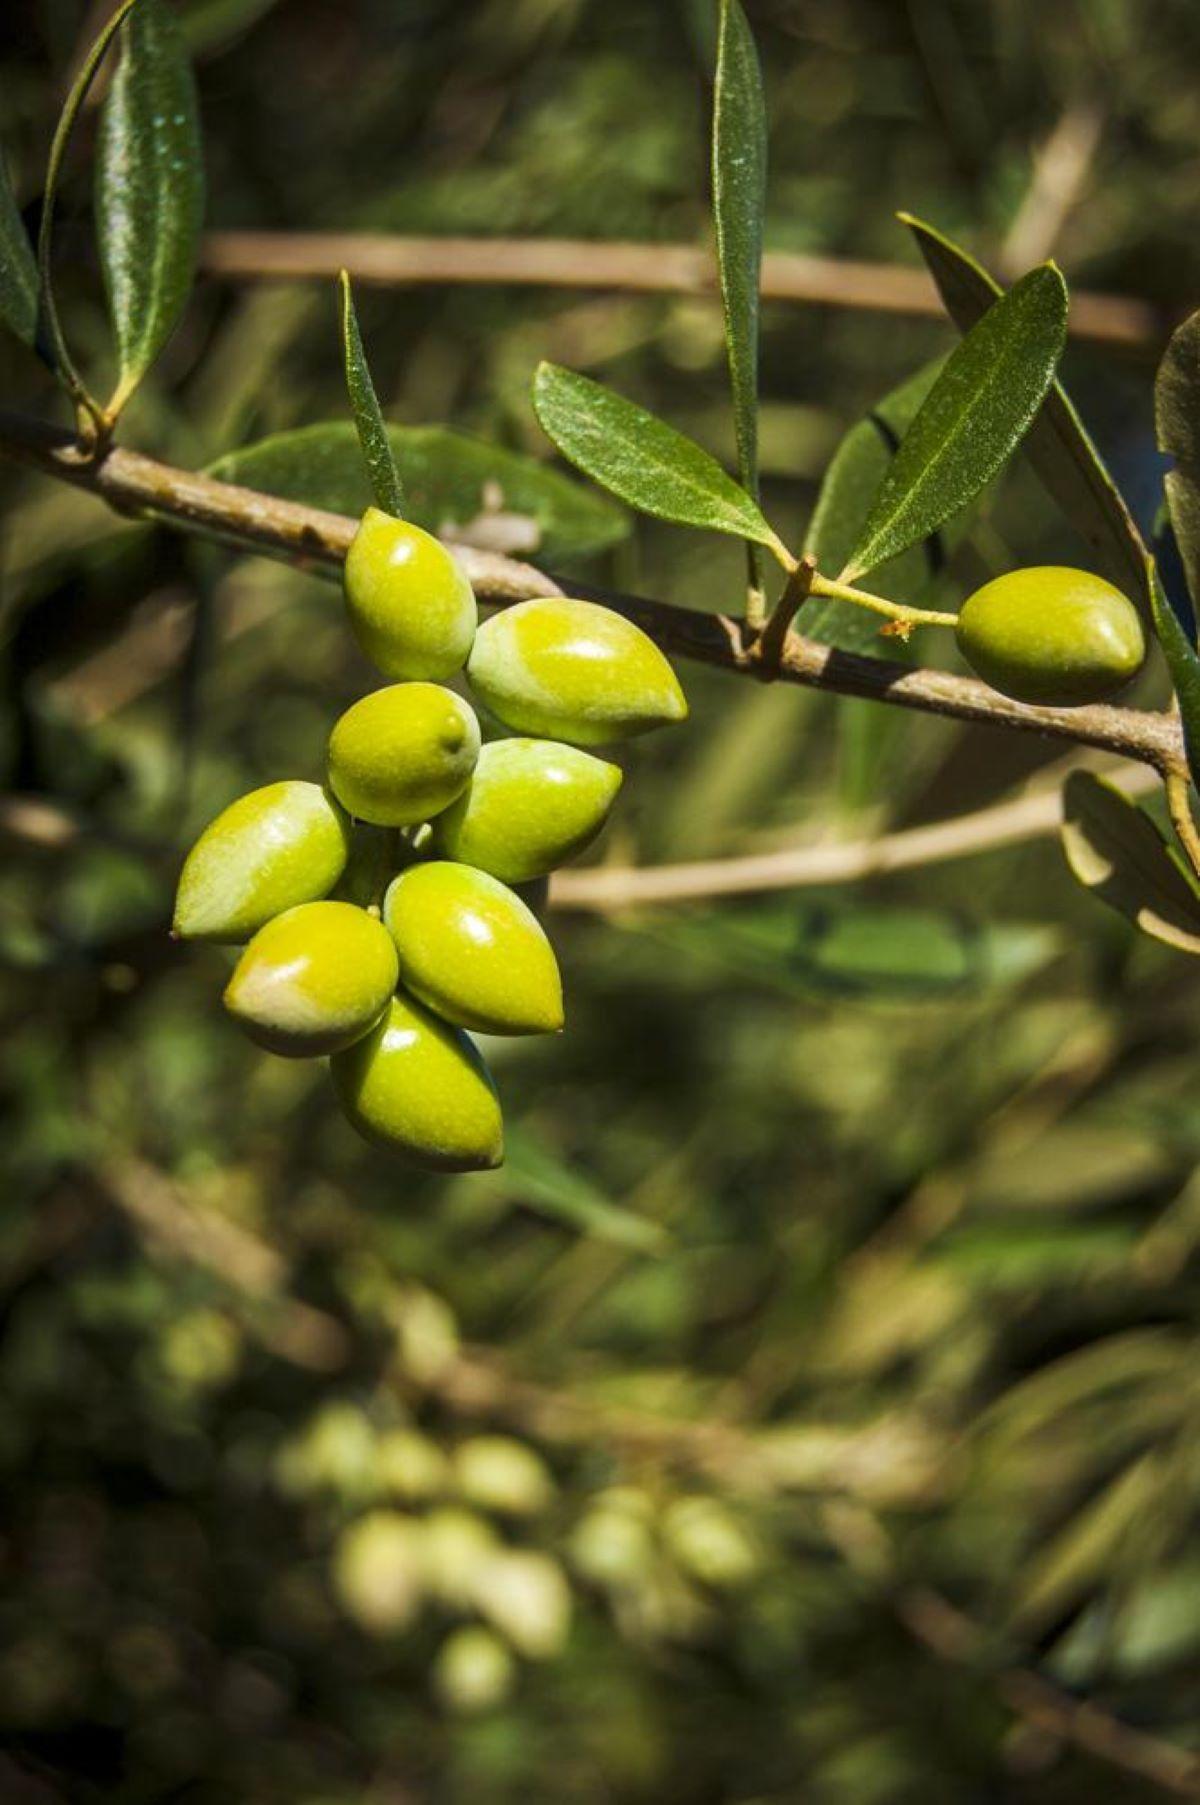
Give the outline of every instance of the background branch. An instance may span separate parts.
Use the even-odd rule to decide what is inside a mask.
[[[344,266],[356,282],[386,286],[460,284],[611,289],[647,293],[716,293],[716,269],[709,249],[696,246],[535,238],[403,237],[371,233],[295,233],[260,231],[210,232],[202,247],[202,266],[209,274],[238,281],[334,279]],[[902,265],[778,252],[765,255],[762,274],[763,298],[943,319],[945,309],[925,271]],[[1137,348],[1163,342],[1171,325],[1154,306],[1137,298],[1082,291],[1071,295],[1071,331],[1082,338]]]

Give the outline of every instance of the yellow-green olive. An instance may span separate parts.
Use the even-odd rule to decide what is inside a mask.
[[[1120,591],[1096,575],[1064,567],[1048,566],[1015,570],[985,585],[968,599],[959,614],[956,632],[959,648],[973,669],[996,690],[1024,703],[1066,707],[1104,700],[1118,691],[1136,675],[1145,658],[1145,634],[1136,608]]]
[[[589,746],[622,739],[686,717],[687,703],[673,669],[652,640],[623,616],[588,601],[554,597],[526,601],[499,612],[479,629],[467,667],[471,685],[486,707],[501,721],[518,732]]]
[[[374,1031],[331,1060],[331,1073],[342,1108],[353,1125],[369,1139],[432,1169],[452,1171],[482,1170],[498,1166],[503,1160],[503,1134],[500,1107],[490,1073],[467,1034],[445,1023],[412,998],[399,993]]]
[[[602,829],[624,777],[619,767],[571,746],[531,738],[512,738],[484,744],[471,782],[461,797],[431,825],[430,848],[440,856],[480,868],[510,884],[522,884],[541,877],[582,851]]]
[[[399,954],[400,977],[404,987],[443,1018],[459,1026],[499,1035],[558,1031],[563,1025],[562,985],[554,952],[537,918],[513,891],[485,872],[463,864],[439,861],[411,866],[393,881],[385,898],[383,916]]]
[[[280,781],[255,790],[230,804],[203,832],[187,856],[179,881],[172,932],[179,938],[231,943],[243,942],[282,910],[326,896],[342,875],[349,853],[351,826],[337,802],[320,785],[304,781]]]
[[[399,679],[444,679],[462,669],[474,639],[478,615],[474,593],[464,573],[441,542],[421,528],[371,506],[364,515],[344,563],[344,589],[351,628],[361,648],[385,675]]]
[[[431,683],[415,682],[390,686],[363,697],[341,716],[331,734],[328,753],[329,786],[351,815],[377,826],[408,826],[428,820],[452,803],[469,781],[480,750],[479,725],[470,706],[449,689]]]
[[[262,927],[242,953],[225,992],[225,1005],[255,1042],[277,1053],[293,1056],[332,1054],[352,1045],[378,1022],[397,985],[398,961],[393,940],[379,919],[345,901],[317,901],[289,909]]]

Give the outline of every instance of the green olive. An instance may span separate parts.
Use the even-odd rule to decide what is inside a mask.
[[[437,855],[477,867],[512,885],[540,878],[584,849],[602,829],[624,778],[620,768],[574,747],[537,739],[513,738],[489,743],[482,748],[472,780],[463,795],[433,823],[429,844]]]
[[[378,919],[345,901],[317,901],[289,909],[262,927],[242,953],[225,992],[225,1005],[255,1042],[277,1053],[293,1056],[329,1055],[352,1045],[377,1023],[396,987],[399,966],[392,938]]]
[[[344,563],[344,589],[351,628],[362,650],[386,676],[399,679],[444,679],[461,670],[470,651],[477,626],[477,608],[472,586],[448,550],[435,537],[416,526],[371,506],[364,515]]]
[[[371,1033],[331,1059],[331,1072],[340,1103],[350,1122],[369,1139],[432,1169],[454,1171],[490,1169],[503,1160],[503,1130],[499,1103],[487,1066],[466,1034],[440,1020],[416,1001],[402,994],[393,998],[385,1016]]]
[[[480,627],[468,664],[470,684],[492,714],[518,732],[589,746],[622,739],[687,717],[687,703],[673,669],[653,641],[623,616],[589,601],[552,597],[527,601],[501,611]]]
[[[452,691],[428,682],[392,685],[363,697],[341,716],[331,734],[328,752],[329,783],[340,802],[354,816],[373,825],[399,827],[424,822],[450,805],[468,784],[481,747],[478,722],[470,706]]]
[[[320,785],[302,781],[282,781],[256,789],[231,804],[203,831],[186,858],[178,886],[172,933],[179,938],[231,943],[245,941],[280,911],[326,896],[342,875],[349,854],[351,825],[334,799]]]
[[[1101,701],[1117,692],[1138,673],[1146,654],[1145,634],[1136,608],[1120,591],[1096,575],[1064,567],[1046,566],[1013,571],[986,584],[969,598],[959,614],[956,632],[959,647],[972,669],[996,690],[1021,702],[1063,707]]]
[[[412,866],[393,881],[385,898],[383,916],[399,955],[400,978],[406,989],[445,1019],[461,1027],[499,1035],[555,1032],[563,1026],[562,986],[555,955],[540,923],[523,901],[495,877],[467,865],[440,861]]]

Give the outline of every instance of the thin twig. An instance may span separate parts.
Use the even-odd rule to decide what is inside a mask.
[[[563,287],[662,293],[716,293],[715,259],[706,248],[684,245],[540,239],[442,237],[412,238],[366,233],[227,232],[208,234],[202,250],[203,267],[213,275],[239,280],[334,279],[344,266],[358,283],[382,285],[476,284]],[[944,318],[944,306],[924,271],[899,265],[789,253],[767,253],[762,266],[763,298],[936,318]],[[1076,291],[1071,301],[1071,331],[1082,338],[1135,347],[1163,343],[1171,324],[1151,304],[1133,297]]]
[[[316,567],[340,567],[357,524],[351,519],[168,466],[134,452],[113,448],[96,458],[83,458],[66,432],[7,413],[0,413],[0,451],[96,495],[120,512],[155,516],[208,536]],[[1006,699],[978,680],[940,670],[899,668],[894,662],[844,652],[791,633],[781,649],[779,679],[833,693],[852,695],[960,720],[1038,734],[1099,749],[1165,770],[1182,768],[1184,758],[1179,724],[1168,715],[1101,704],[1071,709],[1033,707]],[[691,611],[656,601],[574,583],[573,593],[601,600],[638,624],[666,651],[750,678],[761,674],[754,642],[742,640],[723,617]],[[465,546],[454,549],[481,599],[500,604],[558,591],[559,585],[543,571],[500,555]]]
[[[557,909],[603,913],[779,891],[838,885],[976,855],[1056,833],[1061,823],[1061,798],[1057,786],[954,818],[872,839],[842,844],[810,846],[728,858],[636,868],[603,866],[557,872],[551,882],[549,903]],[[1135,767],[1122,774],[1121,789],[1131,797],[1156,787],[1159,778],[1150,767]]]
[[[1104,112],[1091,97],[1074,101],[1064,109],[1051,132],[1035,152],[1029,187],[1008,230],[998,260],[1000,270],[1014,277],[1051,256],[1067,219],[1077,204],[1090,173],[1103,134]]]

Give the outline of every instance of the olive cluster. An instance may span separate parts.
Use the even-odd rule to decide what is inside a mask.
[[[556,596],[522,602],[479,624],[475,595],[462,571],[436,537],[373,507],[365,515],[346,559],[344,585],[350,625],[361,648],[391,682],[357,701],[337,720],[328,743],[326,784],[292,780],[266,785],[232,803],[207,827],[186,858],[178,889],[173,932],[180,938],[245,945],[225,992],[226,1007],[256,1042],[284,1056],[327,1056],[345,1115],[368,1137],[435,1169],[468,1170],[496,1166],[504,1155],[501,1112],[491,1075],[467,1030],[508,1036],[557,1031],[564,1023],[558,963],[527,890],[588,845],[604,825],[623,778],[619,768],[587,750],[686,717],[687,704],[671,666],[648,637],[619,614],[589,602]],[[443,681],[465,669],[472,693],[512,736],[484,742],[475,710]]]

